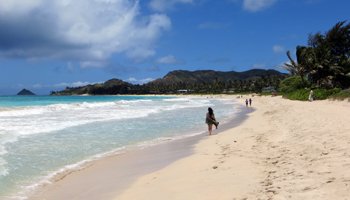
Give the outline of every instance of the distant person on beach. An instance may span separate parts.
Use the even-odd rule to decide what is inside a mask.
[[[208,113],[206,115],[206,122],[208,125],[208,131],[210,136],[212,133],[212,127],[214,124],[216,128],[216,130],[219,124],[219,122],[217,122],[212,108],[210,106],[208,109]]]
[[[252,99],[250,97],[249,102],[250,107],[252,103]]]
[[[311,90],[309,94],[309,100],[311,103],[314,99],[313,94],[313,90]]]
[[[247,108],[248,106],[248,99],[245,100],[246,106]]]

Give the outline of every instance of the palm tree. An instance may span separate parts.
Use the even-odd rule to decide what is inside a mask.
[[[290,51],[287,51],[287,56],[290,62],[291,63],[285,63],[284,68],[288,71],[293,75],[295,75],[299,76],[304,84],[306,83],[305,78],[308,73],[312,68],[315,63],[315,54],[312,48],[310,47],[301,46],[297,46],[296,51],[296,57],[297,61],[294,61],[292,57],[291,56]]]
[[[346,24],[346,20],[338,23],[329,30],[325,35],[318,33],[309,36],[309,45],[314,51],[316,57],[316,61],[310,71],[310,75],[316,84],[320,86],[325,85],[323,86],[333,87],[338,86],[342,87],[346,87],[350,86],[350,23]]]
[[[307,79],[317,86],[326,87],[350,87],[350,23],[346,23],[346,21],[342,21],[333,26],[329,31],[324,34],[318,33],[309,36],[308,46],[297,46],[296,51],[296,62],[292,59],[290,51],[287,52],[287,56],[290,62],[289,63],[285,63],[284,68],[289,71],[293,75],[298,75],[304,84],[306,76]]]

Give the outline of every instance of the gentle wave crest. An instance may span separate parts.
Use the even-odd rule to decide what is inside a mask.
[[[32,104],[24,106],[13,106],[0,109],[0,187],[5,188],[0,193],[0,200],[2,195],[13,194],[17,191],[30,191],[41,185],[46,184],[68,171],[78,168],[89,161],[105,155],[105,153],[116,149],[133,145],[137,148],[142,148],[186,137],[191,134],[196,135],[206,130],[204,119],[207,108],[212,105],[221,123],[224,122],[224,116],[235,115],[230,111],[234,111],[233,106],[227,104],[233,103],[213,99],[185,97],[177,98],[121,97],[117,99],[109,97],[99,97],[102,101],[92,102],[95,97],[90,97],[80,102],[75,101],[69,103],[65,101],[48,105],[42,105]],[[27,196],[23,192],[20,196]]]
[[[57,104],[42,106],[38,106],[16,107],[12,109],[4,109],[0,111],[0,122],[1,126],[0,130],[0,134],[2,141],[0,144],[0,153],[4,151],[4,145],[9,142],[14,142],[19,137],[27,136],[35,134],[46,133],[50,133],[72,127],[97,122],[115,120],[121,120],[146,117],[153,114],[165,111],[188,108],[192,108],[210,105],[208,100],[195,100],[182,98],[179,101],[168,99],[162,101],[146,100],[124,100],[109,102],[102,102],[90,103],[86,102],[66,104]]]
[[[16,108],[4,111],[0,111],[0,123],[2,126],[0,130],[0,134],[7,134],[26,135],[51,132],[61,130],[66,128],[95,122],[111,120],[118,120],[144,117],[158,112],[186,108],[199,107],[204,105],[209,102],[203,101],[195,101],[189,100],[185,103],[177,104],[172,101],[172,104],[153,101],[151,100],[141,100],[127,101],[123,100],[121,101],[109,102],[89,103],[85,102],[81,103],[65,104],[57,104],[45,106],[37,106]]]

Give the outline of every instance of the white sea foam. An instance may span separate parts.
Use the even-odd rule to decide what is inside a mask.
[[[0,158],[6,153],[5,144],[17,141],[18,137],[29,136],[34,134],[55,132],[66,128],[97,122],[115,120],[120,120],[146,117],[152,114],[167,111],[179,109],[199,107],[209,105],[207,100],[195,100],[187,98],[181,99],[167,99],[164,101],[140,100],[135,100],[129,101],[125,100],[110,102],[88,103],[87,102],[66,104],[58,104],[43,106],[17,107],[10,109],[4,109],[0,111],[0,140]],[[6,162],[2,161],[0,164],[0,173],[5,174],[4,166]]]
[[[22,190],[18,193],[11,197],[10,199],[22,200],[26,199],[37,190],[42,187],[46,185],[51,184],[57,180],[58,180],[70,173],[84,168],[87,166],[93,161],[99,160],[99,159],[114,155],[125,153],[126,148],[125,147],[121,147],[108,152],[102,153],[91,157],[81,161],[74,164],[67,165],[57,170],[52,172],[45,176],[41,177],[39,177],[37,181],[33,184],[25,186],[22,186]]]
[[[196,136],[203,134],[203,132],[195,132],[184,135],[169,137],[161,137],[151,140],[140,142],[134,145],[131,145],[118,148],[111,151],[99,154],[96,155],[81,161],[74,164],[67,165],[60,169],[50,173],[46,176],[42,177],[37,181],[33,184],[26,186],[22,186],[22,191],[18,193],[11,198],[16,199],[26,199],[32,194],[38,190],[46,185],[51,184],[56,181],[70,173],[78,170],[83,169],[88,166],[91,162],[102,159],[107,157],[121,154],[137,149],[142,149],[151,147],[157,145],[162,144],[176,140],[183,139]]]
[[[12,136],[0,135],[0,176],[4,176],[8,175],[8,168],[6,166],[8,163],[1,157],[4,155],[8,153],[8,152],[5,147],[5,144],[10,142],[14,142],[17,141],[16,137]]]
[[[0,177],[3,176],[9,175],[8,174],[8,168],[6,168],[7,163],[4,159],[0,158]]]
[[[171,137],[160,137],[152,140],[141,142],[136,145],[137,148],[145,148],[161,144],[169,142],[176,140],[178,140],[183,139],[200,135],[204,133],[205,132],[192,132],[194,133],[190,133],[183,135],[179,135]]]
[[[120,120],[126,120],[132,122],[132,119],[147,117],[153,114],[158,114],[151,117],[160,118],[163,116],[171,116],[188,110],[196,112],[188,114],[190,119],[195,119],[191,116],[197,116],[196,111],[201,112],[203,106],[205,112],[207,107],[214,106],[216,101],[206,99],[194,98],[177,98],[173,99],[135,100],[130,101],[126,100],[94,103],[88,102],[65,104],[57,104],[45,106],[40,106],[20,107],[0,110],[0,174],[2,169],[4,176],[8,172],[6,167],[8,167],[4,156],[7,152],[5,147],[7,143],[15,142],[18,138],[25,137],[30,138],[32,135],[45,133],[45,138],[51,137],[51,134],[58,134],[65,133],[65,131],[59,131],[64,129],[74,127],[72,130],[84,130],[93,123],[98,122],[107,122],[103,124],[116,124],[117,127],[119,121],[123,123],[125,122]],[[63,174],[73,170],[78,169],[93,160],[113,154],[123,152],[123,149],[118,149],[111,152],[100,154],[91,158],[82,161],[76,164],[66,166],[57,171],[50,173],[48,176],[37,179],[36,184],[26,187],[24,191],[31,191],[39,187],[48,183]],[[156,139],[142,142],[143,138],[145,139],[152,134],[147,132],[144,137],[141,132],[136,138],[129,141],[142,141],[133,147],[137,148],[142,148],[191,136],[197,135],[202,133],[194,133],[189,135],[185,135],[170,137],[159,135]],[[127,142],[120,145],[127,145],[129,134],[124,135],[119,135],[123,141]],[[79,133],[76,138],[67,138],[68,147],[72,142],[79,140]],[[92,131],[91,135],[96,134],[96,138],[102,138],[98,136],[101,133]],[[42,144],[46,140],[40,141],[40,134],[37,141],[45,148]],[[22,193],[15,198],[20,199],[19,196],[25,197],[27,193]],[[134,120],[137,122],[142,124],[142,120]],[[105,134],[116,134],[112,131]],[[16,176],[11,173],[11,168],[9,176]],[[100,131],[104,134],[109,131]],[[226,104],[232,104],[228,100]],[[130,134],[132,138],[136,134]],[[162,126],[163,129],[169,125]],[[132,129],[132,125],[127,127]],[[101,145],[105,144],[102,140]],[[83,154],[87,156],[92,154]],[[60,145],[59,141],[56,145]],[[48,166],[47,170],[50,170]]]
[[[190,98],[172,98],[170,99],[163,99],[163,101],[172,102],[177,102],[190,101]]]
[[[4,110],[0,111],[0,122],[1,126],[0,131],[0,135],[6,134],[14,136],[27,135],[52,132],[75,126],[96,122],[115,120],[119,120],[135,118],[146,117],[151,114],[157,113],[159,112],[179,109],[212,106],[209,100],[192,98],[176,98],[172,99],[164,99],[163,101],[139,100],[128,101],[124,100],[112,102],[87,103],[87,102],[67,104],[57,104],[45,106],[36,106],[16,108],[8,110]]]
[[[92,103],[64,104],[58,104],[46,106],[38,106],[19,108],[0,112],[0,123],[1,125],[0,134],[6,134],[27,135],[55,131],[74,126],[76,126],[94,122],[112,120],[116,120],[134,118],[144,117],[160,111],[160,109],[153,109],[150,107],[143,107],[142,104],[146,101],[132,102],[118,102]],[[124,107],[119,105],[128,105],[133,103],[134,107]],[[135,105],[137,103],[142,105]]]

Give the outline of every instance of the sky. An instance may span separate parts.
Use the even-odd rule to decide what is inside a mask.
[[[243,71],[255,68],[283,70],[281,66],[287,61],[286,53],[287,49],[294,53],[296,45],[307,45],[308,34],[324,33],[339,21],[350,20],[350,1],[346,0],[25,0],[0,0],[0,95],[13,95],[25,87],[37,94],[46,95],[53,91],[61,90],[67,87],[72,87],[104,82],[114,77],[135,84],[142,84],[164,76],[172,70],[196,70]]]

